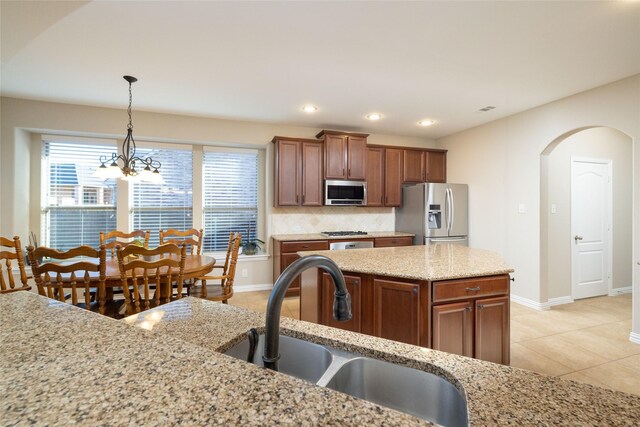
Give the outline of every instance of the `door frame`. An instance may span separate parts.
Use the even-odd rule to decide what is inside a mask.
[[[577,156],[571,156],[570,179],[570,220],[571,240],[575,234],[573,220],[573,185],[574,163],[577,162],[602,164],[607,166],[607,172],[609,176],[607,190],[607,200],[608,208],[606,213],[608,226],[606,241],[608,263],[607,282],[607,295],[611,294],[612,290],[613,246],[612,238],[613,222],[613,187],[612,164],[612,159],[593,158]],[[574,246],[572,246],[570,255],[571,263],[571,299],[574,300],[576,299],[575,255]]]

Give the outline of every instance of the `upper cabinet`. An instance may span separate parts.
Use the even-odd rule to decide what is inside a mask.
[[[275,197],[274,206],[278,207],[291,206],[323,206],[323,144],[317,140],[282,137],[276,136],[272,141],[275,145]]]
[[[365,180],[366,162],[367,153],[366,148],[366,143],[368,134],[360,134],[323,130],[315,137],[324,140],[325,158],[324,178],[329,179]]]
[[[401,206],[402,200],[401,196],[402,172],[402,150],[377,146],[369,146],[367,149],[367,165],[365,173],[367,185],[367,206],[378,206],[397,207]]]
[[[446,182],[446,150],[433,150],[403,149],[403,170],[402,179],[403,183],[438,182]]]

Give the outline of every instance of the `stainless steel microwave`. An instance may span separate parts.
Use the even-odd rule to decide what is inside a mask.
[[[325,205],[330,206],[344,206],[348,205],[363,206],[367,204],[367,189],[366,182],[362,181],[330,180],[325,180]]]

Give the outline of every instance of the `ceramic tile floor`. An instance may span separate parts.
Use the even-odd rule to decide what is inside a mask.
[[[618,296],[583,299],[570,304],[556,306],[547,311],[539,311],[511,302],[511,365],[541,373],[573,380],[629,393],[640,395],[640,345],[628,341],[631,328],[631,293]],[[237,293],[228,303],[261,312],[265,312],[269,291]],[[283,302],[282,316],[299,318],[299,305],[297,297],[289,297]]]

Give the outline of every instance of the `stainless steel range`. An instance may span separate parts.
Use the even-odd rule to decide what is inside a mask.
[[[332,242],[329,246],[329,250],[341,250],[352,249],[373,248],[373,242],[371,241],[353,240],[355,241],[348,241]],[[321,235],[329,237],[342,237],[361,236],[365,236],[369,233],[362,231],[334,231],[330,232],[328,231],[326,232],[321,232]]]

